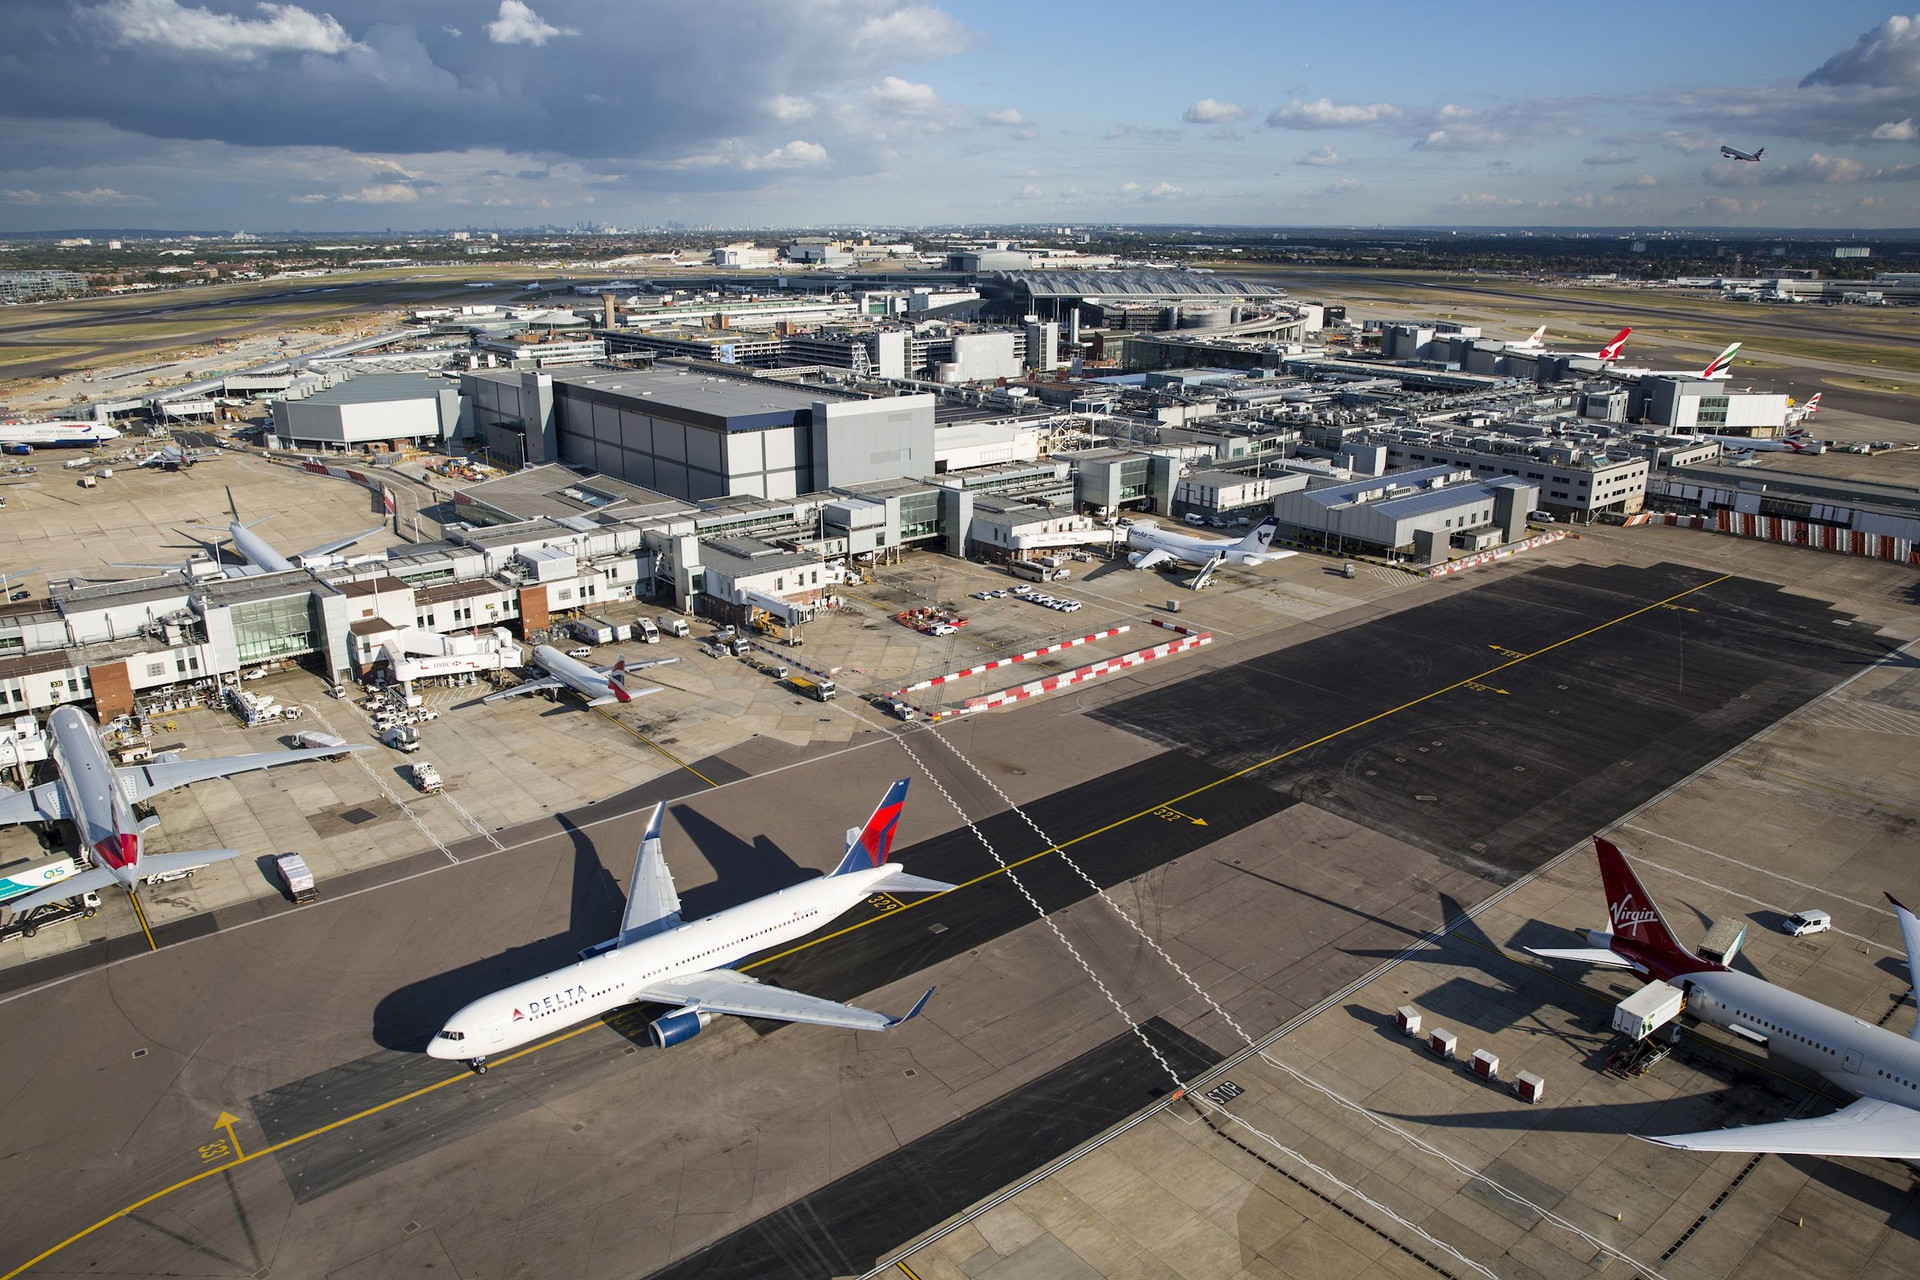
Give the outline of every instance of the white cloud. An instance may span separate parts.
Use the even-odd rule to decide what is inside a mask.
[[[1032,122],[1017,109],[1009,108],[986,112],[983,118],[987,124],[1000,127],[1021,128],[1029,126]]]
[[[822,167],[830,162],[830,157],[824,145],[809,141],[793,140],[763,155],[743,160],[741,167],[748,170],[769,170],[815,168]]]
[[[130,46],[141,45],[188,53],[223,55],[244,60],[260,53],[283,52],[338,54],[354,47],[354,42],[332,15],[317,15],[292,4],[261,3],[255,7],[264,16],[253,20],[184,6],[176,0],[112,0],[87,16],[105,23],[119,44]]]
[[[315,204],[324,203],[330,198],[323,193],[306,193],[289,197],[289,202],[299,204]]]
[[[1323,144],[1300,157],[1293,163],[1297,165],[1313,167],[1339,167],[1349,163],[1348,157]]]
[[[970,48],[975,42],[973,34],[949,14],[929,6],[911,4],[904,7],[865,18],[854,31],[849,43],[855,50],[889,59],[921,61],[948,57]]]
[[[1758,212],[1766,204],[1764,200],[1743,201],[1731,197],[1717,196],[1704,200],[1684,211],[1719,218],[1731,218],[1751,215]]]
[[[1343,177],[1321,188],[1319,194],[1330,196],[1336,196],[1354,193],[1364,189],[1364,184],[1357,180],[1350,177]]]
[[[1869,136],[1874,140],[1883,141],[1911,141],[1920,140],[1920,130],[1916,129],[1913,118],[1909,117],[1896,122],[1883,123],[1872,130]]]
[[[0,203],[11,204],[25,204],[30,205],[43,203],[43,198],[39,193],[28,189],[7,188],[0,190]]]
[[[1616,150],[1585,157],[1582,161],[1583,165],[1594,166],[1607,166],[1632,164],[1637,160],[1636,156],[1627,155]]]
[[[1835,54],[1800,81],[1802,89],[1819,85],[1856,86],[1910,90],[1920,83],[1920,14],[1913,17],[1894,15],[1860,36],[1853,45]]]
[[[940,112],[946,107],[935,90],[928,84],[911,82],[897,76],[888,75],[866,94],[868,104],[877,109],[898,115],[927,116]]]
[[[501,0],[498,15],[486,28],[489,39],[497,45],[522,44],[542,46],[555,36],[571,36],[579,34],[577,30],[555,26],[542,18],[523,0]]]
[[[1158,200],[1175,200],[1184,198],[1189,194],[1182,188],[1169,182],[1163,181],[1158,183],[1146,193],[1146,198]]]
[[[1653,174],[1641,173],[1616,185],[1616,190],[1644,189],[1659,187],[1659,181]]]
[[[815,105],[810,101],[801,97],[784,94],[778,94],[767,100],[767,111],[774,119],[783,123],[795,123],[811,119],[815,113]]]
[[[1358,127],[1401,116],[1401,109],[1389,103],[1338,104],[1325,97],[1313,102],[1303,102],[1296,98],[1271,112],[1266,119],[1269,127],[1304,130]]]
[[[369,184],[356,192],[336,196],[338,202],[354,204],[401,204],[418,202],[419,192],[412,186],[402,183]]]
[[[1039,199],[1043,194],[1041,189],[1035,185],[1030,183],[1023,185],[1019,190],[1016,199],[1031,200]]]
[[[1208,97],[1195,102],[1185,110],[1182,117],[1185,122],[1196,124],[1229,124],[1245,118],[1250,112],[1250,108],[1231,102],[1218,100]]]

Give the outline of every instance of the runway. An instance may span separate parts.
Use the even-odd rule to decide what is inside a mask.
[[[964,884],[941,898],[870,905],[748,970],[761,980],[887,1009],[938,983],[927,1017],[885,1036],[724,1024],[666,1054],[637,1046],[634,1026],[587,1025],[470,1078],[417,1055],[418,1044],[466,997],[563,961],[608,933],[640,819],[622,816],[499,855],[361,895],[351,910],[299,912],[89,973],[8,1006],[28,1034],[0,1042],[0,1078],[48,1091],[84,1074],[102,1103],[84,1115],[23,1114],[0,1155],[7,1266],[85,1231],[57,1265],[172,1270],[206,1248],[288,1274],[446,1258],[451,1267],[590,1275],[833,1275],[863,1266],[883,1240],[901,1241],[1145,1102],[1125,1027],[1043,931],[1009,877],[923,785],[897,855],[914,872]],[[981,830],[1127,1002],[1193,1064],[1236,1047],[1222,1023],[1095,902],[1062,854],[1107,886],[1240,1019],[1265,1030],[1373,967],[1376,957],[1541,862],[1886,652],[1887,644],[1817,600],[1686,567],[1574,566],[1453,581],[1420,604],[1286,649],[1227,648],[1233,663],[968,722],[970,756],[993,766],[1051,842],[991,803],[969,772],[919,728],[905,740],[986,818]],[[673,803],[668,851],[693,915],[790,881],[834,858],[837,829],[908,762],[885,744]],[[1108,770],[1073,749],[1097,733],[1148,736],[1161,752]],[[192,1156],[218,1110],[239,1114],[244,1156],[200,1168]],[[162,1227],[115,1214],[181,1180]],[[1063,1080],[1078,1080],[1072,1114],[1050,1103]]]

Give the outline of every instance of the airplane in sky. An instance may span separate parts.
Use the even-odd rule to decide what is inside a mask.
[[[239,850],[223,849],[150,855],[142,853],[141,834],[159,822],[158,816],[136,819],[132,807],[175,788],[221,777],[338,755],[343,750],[367,750],[362,745],[271,752],[186,761],[167,754],[142,765],[116,767],[110,762],[93,717],[75,707],[56,708],[47,719],[51,758],[59,771],[56,779],[22,792],[0,786],[0,824],[64,820],[73,822],[95,865],[44,890],[7,901],[6,908],[15,913],[119,883],[131,893],[140,878],[177,871],[239,856]]]
[[[586,699],[589,707],[626,702],[661,691],[658,686],[629,691],[625,680],[629,672],[679,661],[676,656],[632,663],[622,656],[611,668],[600,668],[570,657],[553,646],[543,644],[534,648],[533,661],[545,675],[484,696],[481,701],[486,703],[548,690],[571,689]]]
[[[1610,929],[1587,931],[1588,949],[1527,948],[1543,957],[1632,970],[1646,979],[1664,981],[1685,991],[1686,1009],[1697,1018],[1767,1050],[1768,1056],[1803,1067],[1858,1100],[1826,1116],[1645,1139],[1680,1149],[1920,1160],[1920,1025],[1904,1037],[1792,991],[1686,952],[1618,848],[1605,839],[1594,839],[1609,911]],[[1894,905],[1911,969],[1920,950],[1920,920],[1888,894]]]
[[[1244,565],[1258,565],[1294,556],[1296,552],[1269,550],[1279,524],[1276,517],[1268,516],[1237,542],[1179,534],[1149,521],[1138,521],[1128,530],[1129,562],[1134,569],[1147,569],[1175,562],[1201,567],[1223,557],[1229,562]]]
[[[1764,147],[1750,153],[1734,147],[1723,144],[1720,148],[1720,155],[1725,158],[1748,162],[1759,162],[1764,154]]]
[[[662,803],[654,808],[637,856],[619,934],[582,952],[579,962],[482,997],[456,1012],[427,1046],[430,1057],[466,1061],[475,1072],[485,1073],[487,1055],[502,1053],[631,1003],[654,1003],[677,1007],[650,1024],[649,1034],[656,1047],[667,1048],[692,1038],[721,1014],[862,1030],[886,1031],[919,1015],[933,991],[930,987],[904,1016],[892,1016],[763,984],[732,967],[745,958],[816,930],[875,893],[943,893],[956,886],[911,875],[889,858],[909,780],[895,781],[864,826],[848,830],[844,855],[834,872],[690,922],[681,920],[679,899],[661,850]]]

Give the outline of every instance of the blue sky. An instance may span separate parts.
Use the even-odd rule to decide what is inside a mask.
[[[1464,9],[1388,0],[1342,7],[1277,3],[925,4],[887,0],[498,0],[8,0],[8,41],[0,59],[0,230],[120,226],[321,230],[558,224],[918,224],[963,222],[1878,227],[1920,226],[1920,17],[1860,3],[1511,4]],[[1718,159],[1719,142],[1768,149],[1759,166]]]

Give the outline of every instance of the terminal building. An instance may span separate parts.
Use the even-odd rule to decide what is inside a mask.
[[[1476,551],[1525,538],[1528,514],[1539,492],[1532,483],[1509,478],[1482,482],[1463,469],[1444,465],[1381,476],[1299,487],[1275,497],[1274,514],[1290,539],[1340,553],[1365,553],[1429,563],[1445,558],[1449,549]]]
[[[297,383],[272,405],[272,435],[280,448],[314,448],[357,449],[368,444],[397,450],[418,443],[436,444],[454,438],[461,428],[461,392],[456,384],[444,378],[426,374],[372,373],[316,388]]]

